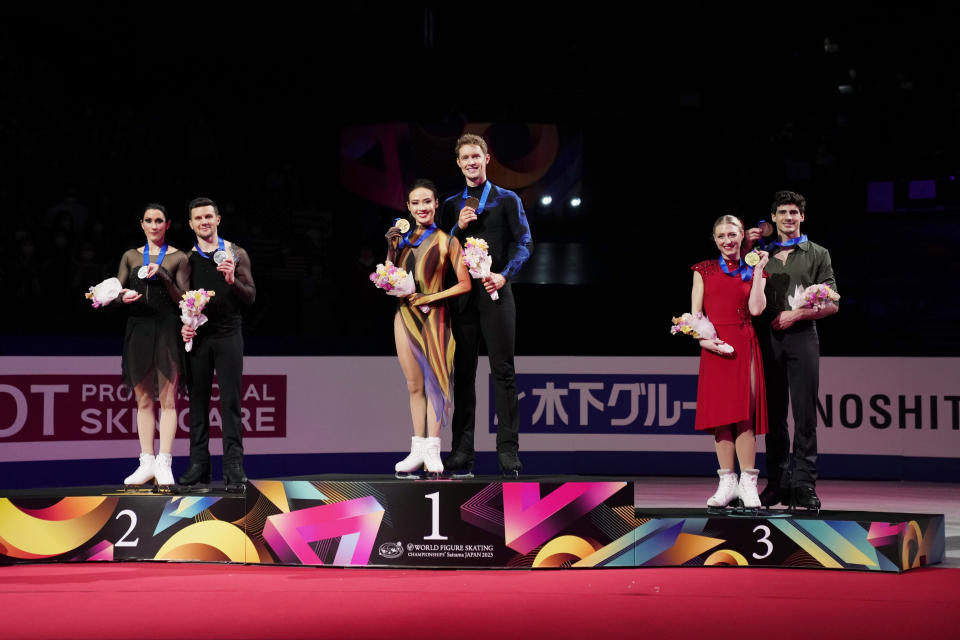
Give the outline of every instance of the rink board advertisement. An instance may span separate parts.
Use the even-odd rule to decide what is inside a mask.
[[[698,359],[692,358],[517,357],[522,452],[713,452],[712,438],[694,431]],[[246,454],[326,454],[404,451],[408,447],[410,431],[406,385],[395,357],[247,357],[244,362],[242,415]],[[960,358],[822,358],[819,403],[819,449],[822,454],[875,455],[960,459]],[[0,362],[0,462],[129,458],[136,449],[135,401],[120,381],[120,357],[1,357]],[[481,358],[477,379],[477,450],[495,451],[495,424],[488,364]],[[186,455],[188,448],[188,400],[178,399],[179,430],[173,454]],[[211,411],[211,452],[220,454],[219,409],[216,390]],[[449,446],[449,430],[443,430],[444,448]]]
[[[0,405],[3,409],[0,427],[0,442],[59,442],[128,440],[137,434],[137,410],[133,392],[113,375],[54,375],[34,375],[0,376]],[[284,437],[286,433],[286,393],[285,376],[244,375],[241,393],[241,420],[246,437]],[[219,429],[221,422],[218,385],[215,379],[212,390],[210,416],[212,428]],[[189,397],[183,397],[177,408],[178,429],[183,433],[189,433]]]
[[[633,505],[634,485],[623,481],[554,482],[268,480],[251,482],[245,495],[213,494],[166,496],[117,492],[77,496],[0,495],[0,563],[149,560],[340,566],[483,568],[617,568],[647,566],[758,566],[846,569],[896,573],[942,561],[945,549],[944,520],[940,515],[823,512],[820,517],[805,518],[778,512],[752,517],[704,516],[703,510],[662,510],[655,513],[638,512]]]

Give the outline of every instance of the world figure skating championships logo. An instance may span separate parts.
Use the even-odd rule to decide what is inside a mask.
[[[381,557],[389,559],[393,559],[398,558],[403,555],[404,551],[402,542],[399,541],[395,542],[386,542],[381,544],[378,549],[378,552]]]

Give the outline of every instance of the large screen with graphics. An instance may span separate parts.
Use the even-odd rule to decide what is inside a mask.
[[[340,183],[346,193],[346,207],[362,221],[364,235],[377,236],[394,215],[405,211],[405,187],[418,178],[429,178],[437,184],[442,199],[464,189],[464,179],[455,162],[455,143],[465,133],[480,135],[487,142],[491,157],[487,170],[488,179],[500,187],[515,191],[521,200],[532,231],[536,250],[514,281],[541,284],[581,284],[596,276],[586,267],[597,262],[585,254],[591,247],[582,237],[591,202],[585,194],[582,175],[583,161],[583,131],[580,125],[572,123],[544,123],[469,122],[456,119],[438,123],[395,122],[351,125],[343,128],[340,135]]]

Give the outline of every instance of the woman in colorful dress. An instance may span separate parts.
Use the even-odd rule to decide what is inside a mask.
[[[172,447],[177,427],[177,418],[175,402],[178,384],[183,369],[184,353],[181,340],[178,302],[189,284],[188,264],[185,253],[169,245],[164,238],[171,225],[163,205],[150,203],[144,208],[140,223],[146,239],[145,246],[128,250],[121,259],[117,277],[123,287],[118,300],[128,306],[129,313],[124,340],[122,362],[123,382],[134,391],[137,403],[137,427],[141,451],[138,468],[124,480],[126,487],[142,486],[152,481],[162,489],[168,490],[174,486],[172,471]],[[154,400],[155,393],[160,402],[159,453],[154,456],[154,442],[156,427]]]
[[[414,276],[417,292],[400,301],[394,321],[395,340],[398,357],[409,391],[413,433],[410,454],[394,466],[398,477],[408,477],[424,465],[431,475],[443,472],[439,434],[441,427],[449,422],[453,407],[452,381],[455,343],[452,334],[446,299],[468,293],[471,289],[470,277],[462,258],[462,248],[458,240],[436,227],[434,220],[439,202],[437,189],[431,181],[422,179],[414,182],[407,193],[407,207],[416,225],[404,234],[396,225],[387,232],[390,247],[387,259]],[[449,269],[455,272],[458,283],[443,290],[445,276]]]
[[[766,402],[761,354],[750,317],[761,314],[766,305],[764,268],[769,258],[767,252],[759,252],[747,261],[740,254],[745,231],[742,223],[736,216],[724,215],[713,224],[713,239],[720,252],[719,259],[703,261],[691,267],[694,272],[690,312],[705,314],[715,327],[718,339],[700,340],[701,350],[695,429],[713,432],[719,467],[719,485],[716,493],[707,500],[708,507],[723,508],[739,497],[745,507],[754,509],[760,506],[757,490],[758,471],[755,467],[755,436],[767,432]],[[739,462],[741,474],[739,480],[735,471],[735,458]],[[724,343],[733,347],[733,354],[724,348]]]

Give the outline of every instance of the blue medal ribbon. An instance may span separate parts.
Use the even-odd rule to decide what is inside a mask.
[[[784,241],[779,241],[779,240],[769,243],[765,242],[761,238],[761,249],[767,251],[777,248],[789,248],[803,243],[808,241],[807,234],[800,235],[801,236]]]
[[[437,229],[436,224],[431,224],[421,236],[414,242],[409,241],[409,236],[414,232],[414,228],[404,234],[398,245],[398,250],[407,247],[419,247],[425,239],[431,235]]]
[[[727,275],[733,277],[739,276],[742,281],[746,282],[752,280],[754,268],[746,264],[743,258],[740,258],[739,266],[735,269],[731,270],[727,267],[725,258],[721,255],[719,259],[720,269]]]
[[[157,265],[161,264],[168,250],[168,244],[164,243],[160,249],[157,261]],[[144,248],[143,257],[143,266],[149,266],[150,262],[149,244],[146,244]],[[147,279],[150,280],[156,280],[156,274]]]
[[[195,249],[202,257],[206,259],[210,259],[209,255],[203,252],[203,251],[200,247],[198,242],[195,242]],[[219,242],[218,243],[218,251],[225,251],[225,244],[223,238],[218,238]]]
[[[486,180],[476,212],[478,217],[483,211],[491,190],[491,181]],[[467,187],[464,191],[461,198],[460,209],[464,207],[466,200],[469,196]]]

